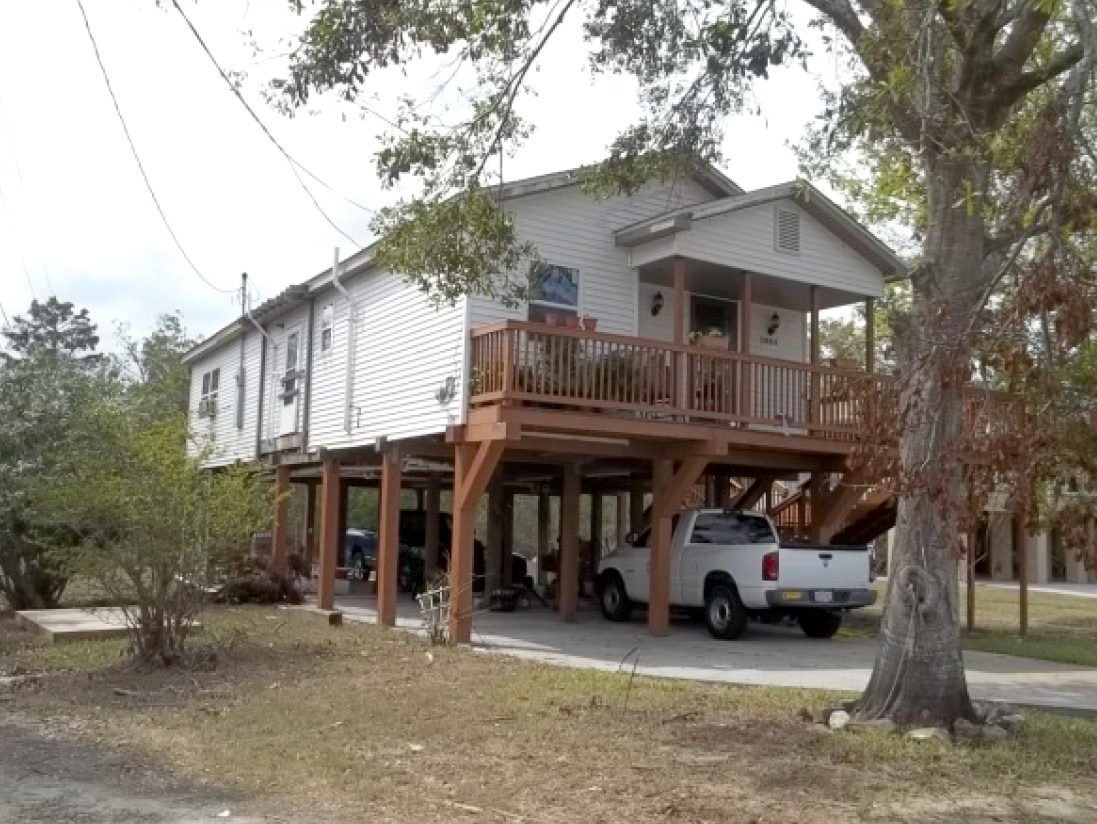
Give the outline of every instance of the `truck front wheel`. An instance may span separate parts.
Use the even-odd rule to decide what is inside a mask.
[[[618,574],[612,572],[607,574],[601,584],[599,601],[603,615],[608,620],[616,622],[627,622],[631,615],[633,605],[625,590],[623,582]]]
[[[803,610],[798,616],[798,622],[802,630],[807,637],[825,639],[830,638],[836,634],[842,624],[842,615],[838,612],[823,610]]]
[[[705,600],[705,622],[711,634],[718,638],[729,640],[738,638],[746,627],[749,616],[734,588],[725,584],[718,584],[709,591]]]

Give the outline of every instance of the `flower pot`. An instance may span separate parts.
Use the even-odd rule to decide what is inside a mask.
[[[729,347],[729,339],[723,336],[707,335],[700,339],[700,343],[703,348],[717,350],[728,351]]]
[[[598,321],[597,318],[590,316],[584,316],[583,321],[583,327],[586,331],[590,331],[592,332],[596,330]]]
[[[556,327],[559,322],[559,317],[556,313],[550,312],[545,314],[545,324],[550,327]]]
[[[567,328],[572,329],[579,329],[579,319],[577,315],[566,315],[565,318],[565,324]]]

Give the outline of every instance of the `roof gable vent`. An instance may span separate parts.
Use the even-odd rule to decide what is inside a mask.
[[[800,216],[798,212],[787,209],[777,208],[775,218],[775,244],[777,251],[795,254],[800,254]]]

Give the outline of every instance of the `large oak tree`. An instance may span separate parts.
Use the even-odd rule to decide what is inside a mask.
[[[776,64],[807,59],[805,22],[822,28],[845,65],[837,92],[825,98],[827,125],[815,136],[824,162],[853,151],[873,172],[860,186],[879,216],[908,221],[920,249],[911,272],[912,305],[896,328],[902,414],[898,440],[899,511],[892,580],[874,675],[857,711],[863,718],[889,717],[901,723],[949,723],[973,715],[963,671],[954,606],[956,571],[970,501],[963,432],[964,392],[976,344],[1001,352],[1004,375],[1027,375],[1024,341],[1039,317],[1059,349],[1077,347],[1090,327],[1093,224],[1091,112],[1087,104],[1097,52],[1097,9],[1091,0],[804,0],[804,13],[791,14],[770,0],[571,0],[323,0],[292,3],[308,20],[279,91],[289,108],[302,107],[314,93],[334,89],[350,101],[372,92],[378,71],[436,54],[471,79],[457,121],[443,124],[429,96],[406,101],[377,158],[378,173],[390,184],[408,175],[420,181],[420,195],[387,210],[377,218],[381,259],[442,300],[475,291],[520,298],[526,280],[521,265],[536,252],[522,245],[490,192],[492,159],[516,148],[536,122],[536,105],[525,96],[545,46],[572,16],[582,19],[593,71],[632,74],[640,85],[637,121],[620,135],[590,179],[596,193],[630,191],[649,179],[675,174],[695,159],[719,160],[723,123],[743,107],[753,84]],[[992,475],[992,482],[1035,474],[1031,470]]]

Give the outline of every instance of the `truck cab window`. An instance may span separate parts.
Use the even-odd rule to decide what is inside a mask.
[[[725,512],[713,513],[698,513],[690,539],[690,543],[699,544],[741,545],[776,542],[776,539],[766,519],[762,516],[736,512]]]

